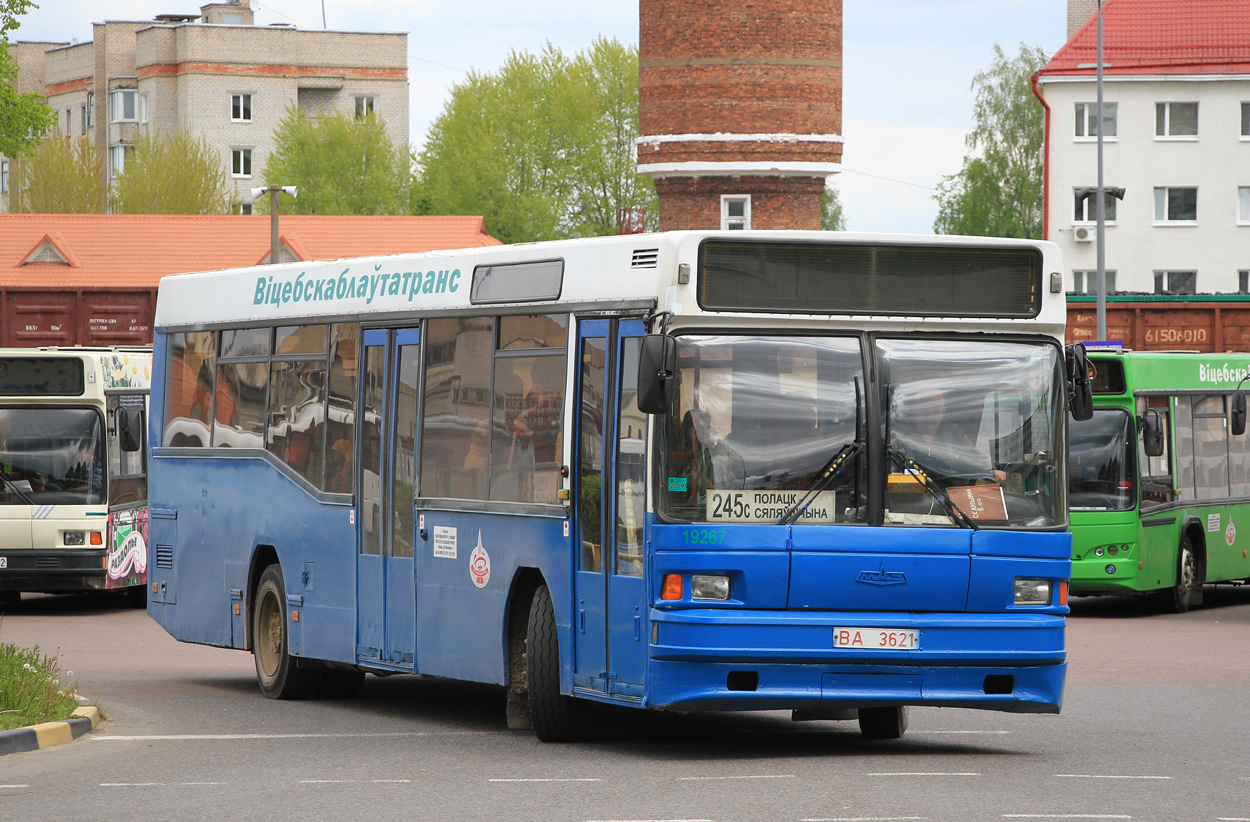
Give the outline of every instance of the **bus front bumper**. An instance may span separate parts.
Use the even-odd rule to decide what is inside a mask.
[[[821,613],[714,611],[710,609],[651,613],[658,627],[649,658],[647,701],[652,707],[680,710],[754,710],[873,707],[905,705],[972,708],[1023,713],[1059,713],[1066,672],[1063,614],[999,614]],[[859,650],[833,647],[834,628],[863,627],[915,630],[921,635],[917,650]]]
[[[105,549],[74,550],[60,549],[53,551],[27,549],[7,552],[0,548],[0,592],[42,592],[46,593],[76,591],[102,590],[106,588],[105,556]]]

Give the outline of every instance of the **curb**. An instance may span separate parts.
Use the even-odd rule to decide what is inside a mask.
[[[28,727],[5,731],[0,731],[0,756],[15,753],[37,750],[59,744],[70,742],[93,730],[100,722],[99,709],[92,704],[76,708],[71,719],[44,723]]]

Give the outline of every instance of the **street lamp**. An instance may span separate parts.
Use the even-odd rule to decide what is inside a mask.
[[[254,201],[260,198],[265,192],[269,192],[271,196],[270,204],[271,226],[271,247],[270,264],[279,263],[279,229],[278,225],[279,215],[279,193],[285,193],[296,199],[298,192],[298,186],[280,186],[270,185],[270,186],[250,188],[250,193]]]

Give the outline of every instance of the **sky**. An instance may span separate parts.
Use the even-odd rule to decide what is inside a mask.
[[[1049,57],[1065,43],[1067,0],[843,0],[843,172],[835,177],[850,230],[931,233],[937,207],[932,195],[942,178],[958,172],[966,151],[965,138],[972,125],[972,76],[990,66],[995,43],[1013,56],[1022,44],[1041,47]],[[378,0],[251,0],[258,25],[293,23],[301,28],[408,33],[411,140],[419,151],[430,123],[441,113],[453,87],[471,70],[489,74],[503,64],[511,51],[538,52],[548,43],[569,54],[585,49],[600,36],[635,45],[638,41],[638,0]],[[40,6],[24,15],[11,40],[88,41],[92,36],[91,23],[106,20],[149,20],[162,13],[197,13],[201,0],[36,0]]]

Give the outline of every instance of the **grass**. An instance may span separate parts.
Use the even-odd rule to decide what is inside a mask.
[[[46,722],[69,719],[79,703],[72,671],[63,670],[63,658],[58,649],[56,656],[48,656],[41,653],[39,647],[25,648],[9,643],[0,643],[0,731]],[[0,629],[3,623],[0,617]]]

